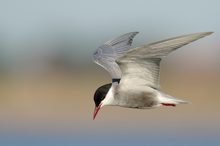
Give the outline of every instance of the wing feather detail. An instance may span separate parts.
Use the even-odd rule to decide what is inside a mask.
[[[132,49],[130,50],[125,54],[117,59],[117,62],[120,68],[122,73],[122,77],[120,83],[121,84],[132,87],[136,86],[140,86],[147,85],[154,88],[159,88],[159,78],[160,64],[161,58],[165,57],[166,56],[173,51],[189,43],[211,34],[213,32],[204,32],[202,33],[198,33],[181,36],[153,43]]]
[[[101,66],[106,70],[108,71],[112,78],[121,78],[121,71],[117,63],[115,62],[117,58],[121,57],[123,55],[129,50],[132,43],[134,36],[139,32],[131,32],[126,34],[125,34],[115,39],[108,41],[97,49],[93,55],[93,58],[94,62]]]

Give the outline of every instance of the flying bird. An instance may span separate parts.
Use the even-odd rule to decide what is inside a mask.
[[[178,104],[182,104],[187,103],[186,101],[173,97],[161,91],[159,83],[159,79],[160,65],[161,59],[165,57],[170,53],[175,50],[189,43],[211,34],[213,32],[205,32],[185,35],[164,40],[134,48],[131,48],[131,46],[133,39],[139,32],[131,32],[118,37],[116,39],[110,40],[105,43],[98,48],[93,55],[93,59],[95,63],[96,63],[108,71],[112,78],[112,83],[106,84],[102,86],[97,89],[94,95],[95,107],[93,117],[94,120],[99,110],[104,106],[119,106],[123,107],[132,108],[146,109],[153,108],[161,106],[175,106]]]

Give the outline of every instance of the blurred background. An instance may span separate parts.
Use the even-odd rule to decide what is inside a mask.
[[[9,146],[39,146],[88,145],[94,146],[99,145],[184,145],[213,145],[220,145],[220,127],[220,64],[220,16],[220,2],[216,0],[186,0],[182,1],[170,0],[163,1],[155,0],[137,0],[133,1],[119,0],[104,1],[100,0],[87,1],[67,0],[0,0],[0,145]],[[93,63],[92,54],[96,48],[108,40],[130,31],[140,31],[133,41],[133,47],[168,38],[196,32],[213,31],[212,35],[201,39],[179,49],[163,60],[161,68],[161,84],[162,90],[174,96],[191,102],[191,104],[174,107],[165,107],[149,110],[140,110],[115,107],[106,107],[101,110],[95,121],[91,120],[94,108],[93,95],[98,87],[111,81],[110,75],[100,67]]]

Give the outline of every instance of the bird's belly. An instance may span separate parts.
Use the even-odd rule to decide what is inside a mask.
[[[158,104],[157,95],[153,92],[145,92],[147,91],[143,92],[144,91],[140,92],[129,91],[125,92],[121,92],[120,91],[119,96],[116,96],[118,103],[119,106],[133,108],[152,108],[158,106]]]

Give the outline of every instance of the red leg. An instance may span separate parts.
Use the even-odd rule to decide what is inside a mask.
[[[169,103],[160,103],[164,106],[177,106],[175,104]]]

